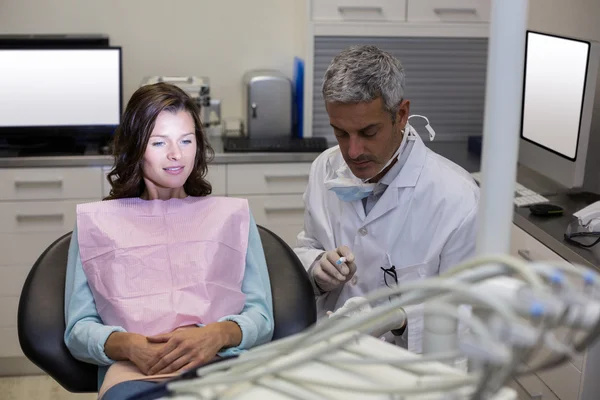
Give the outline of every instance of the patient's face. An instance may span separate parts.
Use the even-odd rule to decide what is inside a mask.
[[[176,113],[163,111],[158,116],[146,149],[143,161],[143,172],[148,194],[150,199],[159,198],[164,200],[174,197],[185,197],[183,186],[194,167],[197,146],[194,121],[191,115],[186,111],[180,111]]]

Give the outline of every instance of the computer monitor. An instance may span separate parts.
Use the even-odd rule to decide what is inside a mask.
[[[519,151],[519,163],[547,177],[557,183],[569,189],[583,187],[586,167],[595,93],[600,62],[600,43],[531,31],[526,31],[526,45],[520,150]]]
[[[0,34],[0,48],[12,48],[17,49],[28,48],[81,48],[86,49],[94,47],[109,47],[109,37],[104,34]]]
[[[0,48],[0,138],[16,138],[26,136],[42,137],[46,135],[100,135],[112,133],[121,120],[122,100],[121,47],[96,47],[87,49],[77,48],[20,48]]]

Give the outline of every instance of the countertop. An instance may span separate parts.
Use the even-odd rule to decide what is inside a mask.
[[[37,156],[27,157],[0,156],[0,168],[24,168],[55,167],[79,167],[102,166],[112,166],[113,162],[113,157],[109,155],[102,155],[97,151],[93,149],[87,151],[82,155]],[[209,140],[215,154],[212,163],[217,164],[258,163],[308,162],[312,162],[318,155],[318,153],[277,153],[273,152],[263,153],[224,153],[221,138],[210,138]]]
[[[568,225],[573,219],[572,214],[578,210],[600,199],[600,196],[588,194],[560,194],[560,189],[550,181],[530,170],[519,167],[517,173],[517,181],[529,188],[547,197],[551,202],[562,206],[565,210],[564,214],[558,217],[544,218],[531,215],[528,208],[515,208],[513,222],[519,227],[569,262],[589,266],[600,270],[600,245],[590,249],[580,248],[565,241],[563,235]],[[77,156],[12,157],[0,157],[0,168],[69,167],[96,166],[112,166],[112,157],[107,155],[91,154]],[[315,153],[224,153],[220,139],[211,138],[211,144],[215,152],[213,164],[248,163],[311,162],[319,155]],[[425,141],[426,145],[434,151],[458,164],[470,172],[479,171],[481,161],[479,156],[468,152],[466,141],[432,142]]]
[[[550,180],[520,165],[517,170],[517,181],[523,185],[543,195],[553,204],[557,204],[565,208],[562,216],[544,217],[532,215],[527,207],[519,208],[515,207],[513,217],[514,224],[542,243],[570,263],[579,264],[600,270],[600,244],[589,249],[585,249],[569,243],[563,238],[568,225],[575,219],[572,214],[590,204],[600,200],[600,196],[589,193],[567,193]],[[469,172],[475,172],[480,170],[480,157],[468,152],[466,143],[458,142],[454,143],[432,142],[428,147],[465,168]]]
[[[513,222],[522,229],[552,250],[560,256],[571,263],[583,265],[600,270],[600,244],[588,249],[576,246],[565,241],[564,234],[568,225],[572,222],[574,218],[572,214],[579,210],[596,201],[600,200],[600,196],[588,193],[582,193],[578,194],[563,194],[546,196],[551,203],[562,206],[565,210],[563,216],[547,217],[532,216],[527,208],[516,208],[513,217]]]

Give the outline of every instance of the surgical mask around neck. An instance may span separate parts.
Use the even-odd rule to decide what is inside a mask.
[[[373,176],[364,180],[356,177],[345,162],[335,173],[332,179],[326,179],[325,183],[326,189],[334,191],[340,200],[350,202],[363,199],[369,196],[377,184],[367,182],[372,179],[383,171],[405,151],[408,142],[416,140],[417,132],[407,121],[404,131],[404,136],[400,146],[387,163]],[[426,128],[429,133],[430,140],[434,140],[435,132],[431,127],[427,118],[419,115],[413,115],[408,118],[419,117],[425,119],[427,122]]]
[[[436,134],[432,127],[430,125],[428,118],[424,116],[415,114],[408,117],[409,122],[411,118],[415,117],[424,119],[426,122],[425,128],[428,132],[430,141],[434,141]],[[414,135],[417,135],[416,129],[407,123],[407,127],[411,129]]]

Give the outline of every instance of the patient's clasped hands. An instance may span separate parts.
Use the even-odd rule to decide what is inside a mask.
[[[123,358],[132,362],[146,375],[157,375],[174,373],[197,367],[214,359],[218,352],[224,348],[237,346],[241,342],[242,334],[238,325],[230,321],[209,324],[203,327],[187,326],[176,329],[172,332],[148,337],[139,334],[123,333],[115,333],[110,336],[121,336],[121,340],[127,343],[123,348]]]

